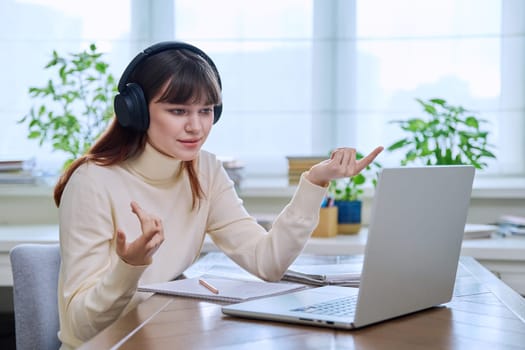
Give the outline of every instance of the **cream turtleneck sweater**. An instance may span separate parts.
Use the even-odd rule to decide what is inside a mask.
[[[59,290],[60,338],[64,349],[78,346],[95,335],[148,296],[136,291],[138,284],[172,280],[192,264],[199,255],[206,233],[220,249],[243,268],[261,278],[270,281],[279,280],[284,272],[300,253],[318,220],[319,207],[326,190],[307,181],[303,176],[292,199],[277,218],[269,232],[259,225],[245,210],[228,176],[215,156],[205,151],[200,152],[198,160],[199,179],[205,195],[198,209],[191,211],[192,197],[188,176],[185,172],[178,176],[181,161],[163,155],[148,144],[141,155],[120,165],[104,167],[90,163],[80,166],[71,177],[63,193],[59,210],[61,255],[62,261],[59,279]],[[165,240],[154,256],[152,264],[147,266],[131,266],[122,261],[115,252],[116,228],[122,228],[129,243],[142,234],[138,218],[131,211],[130,203],[133,199],[145,210],[160,217],[163,223]]]

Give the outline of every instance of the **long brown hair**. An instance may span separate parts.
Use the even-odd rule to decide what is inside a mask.
[[[221,91],[218,79],[213,69],[205,59],[190,51],[183,49],[179,50],[167,50],[149,57],[136,67],[127,83],[138,83],[143,90],[148,106],[154,97],[160,96],[157,102],[161,101],[180,104],[203,102],[207,104],[217,105],[221,103]],[[84,163],[91,162],[101,166],[109,166],[121,163],[140,154],[144,150],[147,139],[147,132],[122,127],[115,117],[106,130],[93,145],[86,154],[75,160],[65,171],[59,179],[54,189],[54,202],[59,207],[63,191],[74,171]],[[192,209],[196,208],[199,200],[203,198],[204,194],[197,175],[194,160],[182,162],[182,170],[187,171],[193,196]]]

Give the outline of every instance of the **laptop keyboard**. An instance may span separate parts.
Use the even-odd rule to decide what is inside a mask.
[[[297,308],[290,311],[297,311],[315,314],[325,315],[346,316],[352,316],[355,314],[355,310],[357,302],[357,295],[350,296],[324,302]]]

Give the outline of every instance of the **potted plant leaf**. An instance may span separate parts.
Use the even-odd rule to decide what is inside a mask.
[[[426,118],[416,117],[406,120],[396,120],[391,122],[397,124],[406,132],[406,136],[390,145],[386,150],[393,151],[406,149],[404,157],[401,161],[401,165],[406,165],[413,162],[418,162],[422,165],[471,165],[478,169],[487,167],[486,158],[497,158],[491,150],[493,146],[488,143],[488,131],[481,127],[488,121],[478,118],[475,113],[462,107],[449,104],[443,99],[435,98],[425,101],[420,99],[416,99],[426,114]]]
[[[361,225],[362,202],[361,198],[364,192],[364,188],[367,183],[368,178],[375,188],[377,181],[377,172],[382,165],[375,161],[366,167],[364,171],[352,177],[330,181],[328,192],[334,199],[334,203],[338,208],[338,233],[345,234],[353,234],[359,232]],[[359,159],[363,158],[363,154],[357,151],[356,158]]]
[[[64,151],[68,157],[64,164],[64,168],[88,150],[91,145],[106,127],[113,114],[113,98],[117,90],[117,86],[113,75],[109,72],[108,65],[102,58],[102,53],[98,52],[95,44],[91,44],[87,50],[65,56],[53,51],[51,60],[46,64],[45,69],[52,69],[56,75],[48,81],[44,87],[29,87],[29,95],[36,101],[28,113],[19,122],[28,124],[28,138],[38,140],[40,145],[47,141],[51,144],[53,151]]]

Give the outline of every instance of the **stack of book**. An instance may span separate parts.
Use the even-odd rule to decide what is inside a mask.
[[[326,159],[326,156],[287,156],[288,164],[288,181],[289,185],[298,185],[300,177],[302,173],[310,169],[314,165]]]
[[[33,173],[33,170],[35,163],[34,159],[28,159],[24,160],[20,159],[0,159],[0,184],[20,184],[35,183],[35,177]]]
[[[292,282],[316,286],[335,285],[350,287],[359,287],[360,278],[361,276],[362,264],[329,264],[327,265],[292,265],[285,273],[282,278],[282,280]]]

